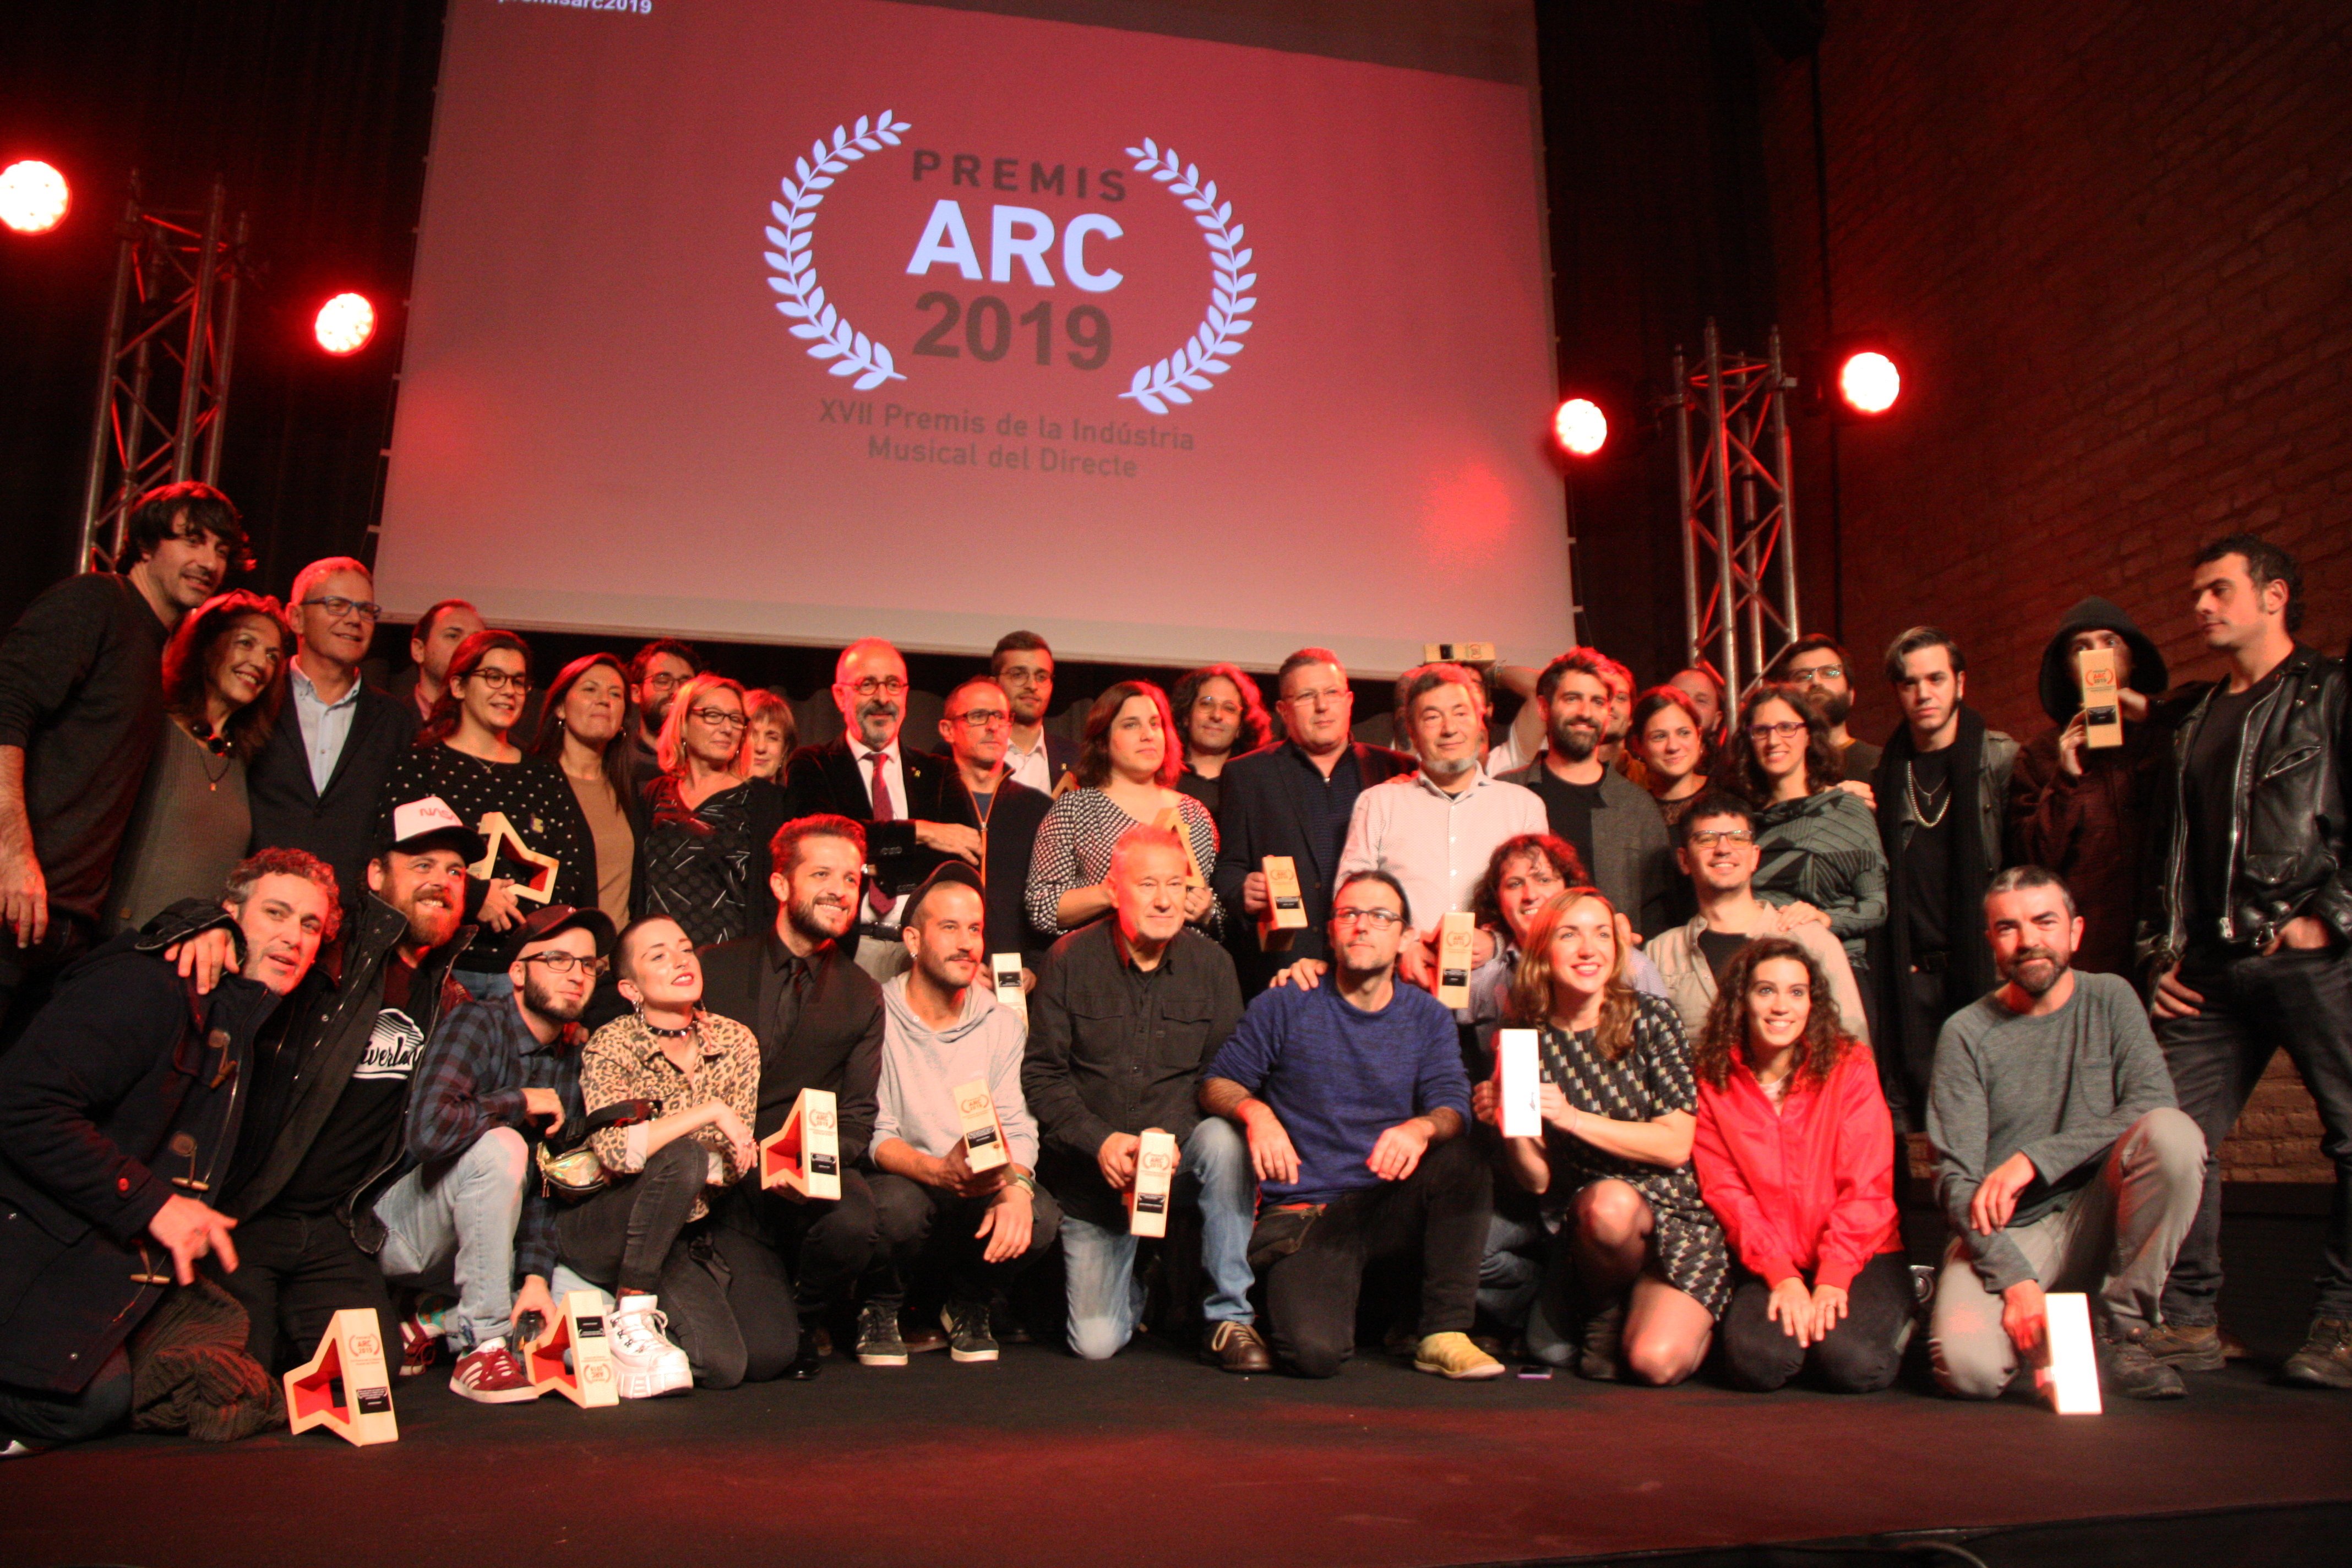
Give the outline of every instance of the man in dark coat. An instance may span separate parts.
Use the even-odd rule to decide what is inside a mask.
[[[232,1220],[205,1201],[227,1164],[246,1107],[256,1035],[308,972],[340,913],[331,871],[302,851],[268,850],[234,870],[218,910],[180,905],[144,932],[125,932],[78,964],[0,1068],[0,1454],[94,1436],[129,1414],[131,1386],[125,1341],[174,1288],[194,1285],[195,1262],[210,1256],[226,1271],[237,1268]],[[241,954],[237,971],[201,996],[162,950],[215,925],[230,928]]]

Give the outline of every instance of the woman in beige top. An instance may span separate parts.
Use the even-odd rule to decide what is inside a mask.
[[[597,652],[568,663],[547,692],[532,754],[556,763],[565,775],[589,828],[592,844],[592,880],[599,908],[618,930],[629,924],[640,831],[636,820],[637,795],[630,776],[629,748],[619,739],[632,731],[635,721],[625,669],[615,655]]]

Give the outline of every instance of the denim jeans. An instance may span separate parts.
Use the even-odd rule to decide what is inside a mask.
[[[1203,1313],[1209,1322],[1252,1322],[1254,1315],[1247,1298],[1254,1279],[1246,1257],[1255,1218],[1255,1180],[1243,1135],[1223,1117],[1204,1118],[1184,1142],[1173,1199],[1196,1205],[1202,1216],[1202,1265],[1211,1285]],[[1113,1230],[1066,1215],[1062,1227],[1069,1342],[1082,1359],[1103,1360],[1116,1353],[1132,1336],[1144,1307],[1144,1290],[1134,1268],[1139,1241],[1123,1228]]]
[[[457,1159],[411,1170],[378,1198],[374,1211],[388,1233],[379,1258],[387,1279],[420,1289],[454,1289],[459,1305],[447,1337],[457,1354],[511,1331],[515,1234],[532,1163],[524,1138],[512,1128],[498,1127],[486,1131]]]

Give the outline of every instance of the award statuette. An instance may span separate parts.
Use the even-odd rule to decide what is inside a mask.
[[[2045,1332],[2049,1363],[2035,1372],[2038,1389],[2048,1396],[2056,1414],[2063,1415],[2101,1414],[2103,1409],[2086,1296],[2080,1292],[2056,1292],[2045,1294]]]
[[[2085,745],[2091,749],[2116,748],[2124,743],[2116,652],[2110,648],[2088,648],[2077,654],[2086,731]]]
[[[1499,1130],[1504,1137],[1538,1138],[1543,1135],[1540,1110],[1540,1071],[1538,1064],[1537,1030],[1525,1028],[1504,1028],[1496,1031]]]
[[[1173,832],[1183,849],[1186,859],[1186,886],[1188,889],[1206,886],[1206,880],[1194,851],[1179,807],[1171,806],[1163,809],[1155,820],[1155,826]]]
[[[1437,946],[1438,985],[1435,999],[1452,1010],[1466,1009],[1470,1001],[1469,985],[1475,942],[1475,917],[1467,911],[1449,911],[1441,918]]]
[[[1025,1022],[1027,1018],[1026,995],[1022,984],[1023,958],[1021,953],[1014,952],[990,954],[989,963],[994,997],[997,1002],[1019,1014]]]
[[[323,1426],[356,1447],[395,1441],[399,1435],[391,1396],[391,1382],[376,1311],[370,1307],[337,1310],[311,1359],[284,1374],[283,1387],[291,1434]]]
[[[1258,935],[1262,952],[1286,952],[1292,940],[1291,932],[1309,925],[1293,857],[1267,855],[1260,862],[1266,881],[1267,910],[1258,918]]]
[[[782,1126],[760,1142],[759,1172],[762,1189],[781,1187],[811,1199],[839,1200],[841,1192],[836,1095],[832,1091],[808,1087],[800,1091]]]
[[[963,1131],[968,1168],[976,1173],[996,1169],[1010,1163],[1003,1134],[988,1081],[981,1079],[957,1087],[952,1092]]]
[[[583,1408],[610,1406],[620,1402],[605,1325],[605,1305],[602,1291],[582,1289],[564,1294],[556,1319],[524,1348],[524,1365],[529,1383],[543,1392],[551,1388]]]
[[[543,905],[551,901],[560,868],[560,861],[529,847],[502,812],[486,812],[477,827],[488,847],[483,858],[467,868],[470,875],[486,881],[500,877],[511,879],[516,896]]]
[[[1485,642],[1466,642],[1463,643],[1429,643],[1424,645],[1424,663],[1452,662],[1468,666],[1495,664],[1497,657],[1496,645]]]
[[[1138,1237],[1164,1237],[1178,1157],[1178,1145],[1172,1134],[1150,1128],[1139,1134],[1135,1179],[1126,1197],[1131,1235]]]

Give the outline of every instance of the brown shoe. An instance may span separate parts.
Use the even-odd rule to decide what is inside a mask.
[[[2147,1331],[2140,1338],[2141,1345],[2154,1360],[2181,1372],[2221,1371],[2226,1357],[2221,1334],[2216,1326],[2163,1323]]]
[[[936,1321],[902,1314],[900,1332],[907,1353],[922,1353],[949,1348],[949,1336]]]
[[[1252,1324],[1223,1321],[1214,1325],[1201,1352],[1202,1360],[1224,1372],[1244,1374],[1272,1373],[1275,1363],[1265,1342]]]

